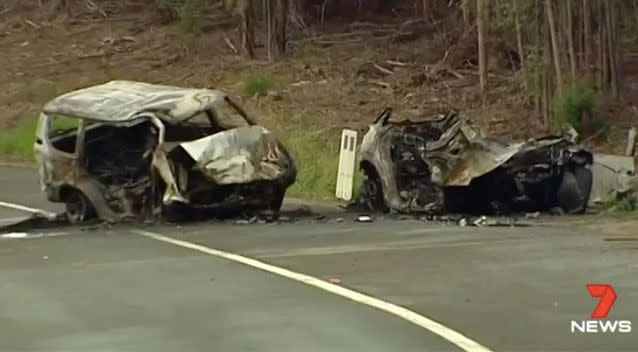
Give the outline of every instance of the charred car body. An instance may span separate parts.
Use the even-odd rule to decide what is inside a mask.
[[[277,213],[287,188],[295,181],[296,173],[294,162],[284,147],[264,128],[256,125],[253,119],[230,97],[218,90],[181,88],[126,81],[113,81],[108,83],[72,92],[59,97],[45,105],[40,116],[34,147],[43,190],[50,201],[65,203],[69,220],[77,222],[96,216],[104,220],[117,221],[128,217],[145,218],[162,215],[171,219],[185,215],[190,211],[212,214],[250,210]]]
[[[575,145],[577,134],[571,127],[566,126],[560,135],[546,137],[513,144],[502,144],[488,139],[457,112],[452,111],[436,119],[423,121],[390,121],[392,110],[388,108],[376,119],[363,139],[359,156],[360,166],[366,177],[359,194],[358,204],[372,210],[405,212],[440,213],[503,213],[542,211],[557,208],[568,213],[582,213],[587,205],[592,185],[591,167],[593,158],[591,153]]]

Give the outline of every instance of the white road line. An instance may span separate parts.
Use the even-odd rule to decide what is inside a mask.
[[[32,234],[21,232],[13,233],[0,234],[0,240],[5,240],[28,239],[38,239],[52,237],[66,236],[69,233],[65,232],[43,233]]]
[[[12,203],[2,202],[0,200],[0,206],[2,206],[8,208],[19,210],[31,213],[40,213],[44,214],[48,216],[54,216],[57,214],[46,211],[39,209],[24,206]]]
[[[134,233],[159,241],[233,261],[315,287],[362,304],[384,311],[411,322],[436,334],[467,352],[492,352],[491,350],[458,332],[424,316],[394,304],[324,281],[320,279],[239,255],[218,250],[197,244],[142,230],[133,230]]]

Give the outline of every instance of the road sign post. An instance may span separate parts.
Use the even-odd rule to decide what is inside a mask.
[[[341,141],[338,172],[336,190],[336,197],[343,200],[348,201],[352,199],[354,180],[354,175],[356,159],[357,131],[345,129],[342,132]]]

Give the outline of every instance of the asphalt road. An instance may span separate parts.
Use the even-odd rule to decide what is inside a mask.
[[[607,319],[638,321],[638,235],[611,242],[601,234],[576,224],[572,227],[543,225],[521,228],[465,228],[406,220],[378,220],[370,224],[353,223],[351,214],[339,214],[327,208],[316,208],[328,218],[298,217],[291,213],[292,223],[239,225],[232,222],[171,225],[96,227],[68,227],[30,232],[27,239],[0,238],[0,351],[287,351],[460,351],[458,347],[432,332],[393,315],[295,281],[211,255],[138,235],[140,230],[241,255],[323,279],[409,309],[434,320],[495,351],[637,351],[638,331],[627,334],[586,334],[570,332],[570,320],[588,320],[597,302],[584,288],[587,283],[612,283],[618,297]],[[0,168],[0,200],[58,212],[61,208],[42,200],[33,169]],[[0,207],[0,226],[26,215],[22,212]]]

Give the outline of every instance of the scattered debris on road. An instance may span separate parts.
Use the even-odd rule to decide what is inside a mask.
[[[358,216],[356,220],[354,221],[361,223],[369,223],[373,222],[373,218],[369,215],[365,214]]]
[[[424,222],[432,222],[444,225],[456,225],[460,227],[465,227],[469,226],[476,227],[527,227],[533,224],[530,222],[522,222],[518,219],[511,217],[488,217],[486,216],[470,217],[463,215],[444,215],[438,216],[436,215],[422,216],[420,220]]]
[[[160,216],[170,221],[184,220],[192,217],[223,216],[251,211],[277,216],[286,190],[296,180],[296,167],[287,150],[270,132],[256,123],[237,102],[219,90],[181,88],[126,81],[113,81],[108,83],[68,93],[47,103],[41,113],[35,148],[42,184],[49,201],[65,203],[69,221],[76,223],[95,217],[103,220],[118,221],[129,218],[146,219]]]
[[[539,217],[540,216],[540,212],[530,212],[532,213],[527,213],[525,214],[525,218],[530,219],[535,219]]]
[[[556,206],[568,213],[583,213],[587,207],[592,183],[591,168],[593,157],[590,152],[576,145],[577,134],[573,128],[565,126],[559,135],[554,135],[517,143],[503,144],[487,138],[483,133],[455,111],[431,120],[417,121],[391,121],[392,109],[386,108],[376,119],[363,139],[360,151],[360,166],[366,177],[355,204],[366,209],[387,212],[443,214],[442,213],[501,214],[546,211]]]
[[[0,234],[20,233],[34,231],[34,230],[49,229],[66,226],[70,223],[67,218],[66,214],[51,214],[43,212],[37,212],[39,213],[34,213],[30,216],[18,222],[0,227]]]

